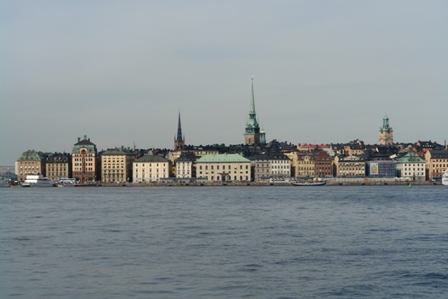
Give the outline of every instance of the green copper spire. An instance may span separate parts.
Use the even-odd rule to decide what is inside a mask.
[[[255,106],[254,93],[253,80],[253,76],[252,79],[252,96],[250,104],[249,118],[247,120],[245,131],[245,142],[250,145],[259,143],[260,141],[260,130],[258,122],[256,117]]]
[[[254,94],[253,79],[253,75],[252,77],[252,98],[250,106],[250,110],[249,114],[253,114],[254,115],[256,114],[255,109]]]

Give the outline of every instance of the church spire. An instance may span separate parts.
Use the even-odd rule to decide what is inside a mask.
[[[254,93],[253,79],[253,75],[252,78],[252,97],[250,106],[250,110],[249,114],[251,114],[256,115],[255,108]]]
[[[181,119],[180,111],[179,109],[178,123],[177,136],[175,137],[174,144],[174,149],[180,149],[184,147],[185,143],[185,138],[182,134]]]
[[[252,145],[260,143],[260,130],[258,122],[256,117],[255,106],[254,93],[253,80],[253,76],[252,78],[252,95],[251,99],[250,104],[249,118],[247,119],[245,131],[245,143],[248,145]]]

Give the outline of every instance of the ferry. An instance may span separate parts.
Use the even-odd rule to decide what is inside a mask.
[[[442,184],[444,185],[448,185],[448,170],[447,170],[443,173],[442,178]]]
[[[45,177],[41,174],[37,173],[37,174],[28,174],[25,180],[21,185],[23,186],[21,187],[53,187],[53,184],[50,179],[49,179]]]

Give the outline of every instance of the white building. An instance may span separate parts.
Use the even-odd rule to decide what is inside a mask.
[[[402,157],[397,159],[397,171],[399,177],[406,178],[412,181],[424,181],[426,177],[425,171],[426,165],[425,160],[418,155],[411,152],[406,154],[406,155]]]
[[[212,154],[203,156],[196,161],[196,176],[199,178],[207,178],[208,181],[227,181],[231,180],[236,181],[251,181],[251,161],[238,154]]]
[[[170,174],[171,166],[171,162],[163,157],[154,155],[145,155],[134,162],[133,163],[133,182],[156,182],[164,178],[169,178]]]

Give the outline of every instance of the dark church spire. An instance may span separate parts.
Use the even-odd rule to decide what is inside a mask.
[[[181,149],[184,147],[185,143],[185,136],[182,135],[181,119],[180,110],[179,112],[178,121],[178,125],[177,136],[175,137],[174,144],[174,149]]]

